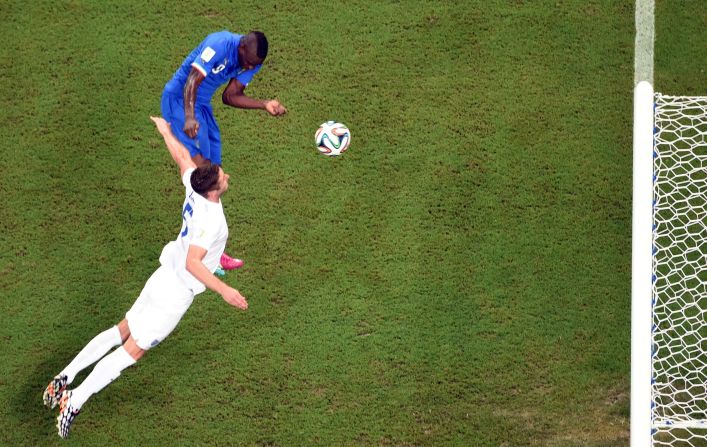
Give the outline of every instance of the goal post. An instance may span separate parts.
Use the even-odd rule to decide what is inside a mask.
[[[652,347],[652,236],[653,182],[653,140],[654,116],[653,87],[645,80],[636,85],[634,92],[633,174],[632,248],[631,337],[631,378],[630,427],[631,447],[652,447],[651,439],[652,401],[651,391],[652,369],[651,361]]]
[[[631,447],[688,447],[707,446],[707,97],[668,96],[656,93],[648,82],[640,82],[634,90],[632,266],[631,355]]]

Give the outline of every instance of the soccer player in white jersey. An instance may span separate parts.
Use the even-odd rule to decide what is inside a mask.
[[[66,439],[74,420],[89,397],[101,390],[118,377],[122,370],[134,364],[148,350],[156,346],[170,334],[192,303],[194,296],[208,288],[220,294],[227,303],[245,311],[249,307],[245,297],[237,290],[224,283],[213,274],[218,265],[228,237],[228,229],[220,198],[228,188],[229,176],[216,164],[208,163],[197,168],[188,151],[175,137],[169,125],[163,118],[151,117],[162,136],[172,157],[180,169],[182,181],[186,189],[186,196],[182,210],[183,225],[178,238],[165,246],[159,259],[161,265],[148,280],[139,296],[122,321],[94,337],[79,353],[48,385],[43,396],[44,404],[51,408],[61,405],[57,423],[59,436]],[[97,361],[96,365],[80,386],[69,391],[68,386],[79,372]],[[104,355],[116,346],[112,353]]]

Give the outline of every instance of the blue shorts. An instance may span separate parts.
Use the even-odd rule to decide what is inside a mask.
[[[216,164],[221,165],[221,150],[220,131],[213,114],[211,106],[197,103],[194,109],[195,117],[199,124],[199,129],[197,135],[194,139],[190,138],[183,130],[185,118],[184,111],[184,102],[182,97],[165,91],[162,95],[161,104],[161,110],[163,118],[171,124],[171,128],[173,133],[176,137],[189,151],[192,157],[198,154]]]

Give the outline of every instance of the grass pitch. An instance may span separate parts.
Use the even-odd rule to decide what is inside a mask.
[[[211,291],[199,296],[172,336],[85,405],[68,442],[73,445],[414,446],[626,446],[628,433],[633,8],[630,2],[395,2],[261,2],[245,5],[222,2],[64,2],[0,3],[3,54],[0,119],[6,130],[0,166],[0,246],[0,418],[0,445],[62,445],[53,426],[56,414],[41,407],[42,388],[95,334],[120,320],[154,269],[162,246],[179,232],[182,191],[177,172],[147,116],[158,113],[161,89],[188,52],[212,31],[263,29],[272,43],[268,61],[246,92],[255,97],[278,97],[291,111],[284,119],[214,105],[224,141],[224,168],[232,174],[232,189],[223,199],[232,232],[227,251],[246,260],[246,267],[225,277],[250,299],[247,313],[236,312]],[[666,84],[673,94],[692,93],[696,82],[704,86],[704,48],[690,50],[702,57],[677,58],[667,36],[657,48],[656,91]],[[320,123],[333,118],[352,128],[352,146],[343,157],[334,160],[316,154],[312,136]],[[684,25],[705,31],[690,18],[659,1],[658,40]]]

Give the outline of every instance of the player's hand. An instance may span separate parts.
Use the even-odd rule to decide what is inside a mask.
[[[198,132],[199,128],[199,122],[195,118],[191,117],[186,117],[183,131],[191,138],[195,138]]]
[[[283,115],[287,113],[287,109],[277,100],[270,100],[265,103],[265,110],[273,116],[279,116]]]
[[[150,118],[155,124],[158,131],[163,135],[171,131],[170,124],[165,120],[161,117],[150,116]]]
[[[240,309],[245,310],[248,308],[248,304],[244,296],[241,295],[239,291],[231,287],[227,287],[221,294],[224,300],[231,305]]]

